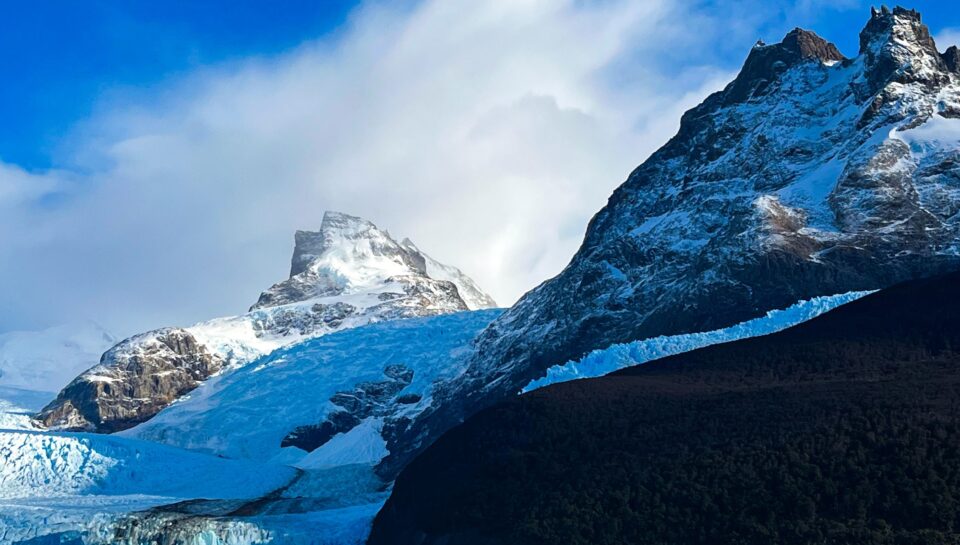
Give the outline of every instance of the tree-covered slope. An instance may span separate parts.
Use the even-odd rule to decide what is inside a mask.
[[[371,544],[571,544],[674,543],[678,544],[955,543],[960,539],[960,306],[960,273],[902,284],[867,297],[781,333],[711,347],[631,368],[610,376],[549,386],[487,409],[445,435],[404,470],[373,528]]]

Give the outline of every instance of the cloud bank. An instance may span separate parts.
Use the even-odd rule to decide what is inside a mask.
[[[0,331],[92,318],[118,334],[242,312],[264,288],[286,276],[294,230],[316,228],[326,208],[364,216],[398,236],[407,236],[437,258],[462,268],[504,305],[562,269],[581,242],[587,222],[634,167],[675,132],[681,113],[730,80],[732,66],[719,61],[724,48],[743,52],[753,39],[762,4],[736,12],[661,0],[600,2],[521,0],[486,2],[435,0],[400,9],[373,3],[360,6],[337,34],[280,55],[210,67],[157,88],[109,95],[91,118],[64,139],[61,170],[34,174],[0,162],[0,282],[9,289],[0,296]]]

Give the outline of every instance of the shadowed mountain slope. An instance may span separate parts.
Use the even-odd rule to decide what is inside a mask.
[[[781,333],[719,345],[637,366],[609,376],[546,387],[483,411],[439,439],[400,474],[392,495],[375,522],[370,544],[671,544],[956,543],[960,538],[960,305],[960,274],[904,283],[869,296]]]

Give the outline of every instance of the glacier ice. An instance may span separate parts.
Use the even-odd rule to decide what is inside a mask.
[[[546,376],[532,381],[522,388],[523,393],[552,384],[585,378],[601,376],[623,368],[712,345],[776,332],[808,320],[873,292],[869,291],[857,291],[831,296],[823,296],[801,301],[785,309],[768,311],[764,316],[725,328],[706,332],[664,336],[621,344],[616,344],[604,349],[596,350],[579,360],[548,368]]]

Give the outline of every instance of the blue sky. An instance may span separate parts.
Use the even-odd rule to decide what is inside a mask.
[[[579,245],[587,222],[632,169],[675,133],[681,114],[732,79],[756,39],[775,42],[795,25],[814,30],[855,56],[859,32],[869,16],[869,4],[853,0],[747,1],[673,0],[457,0],[228,2],[51,0],[46,2],[0,2],[0,74],[0,286],[0,330],[33,329],[92,318],[118,335],[243,312],[263,289],[287,275],[294,230],[316,228],[326,208],[364,216],[400,237],[408,236],[434,257],[462,268],[505,305],[561,269]],[[935,35],[960,37],[960,12],[946,2],[915,1]]]
[[[73,1],[54,0],[35,2],[0,2],[0,48],[7,53],[0,57],[0,72],[6,75],[0,89],[0,159],[34,169],[50,166],[61,135],[80,119],[92,114],[96,105],[117,88],[152,86],[201,66],[259,55],[275,54],[335,30],[345,19],[355,0],[284,0],[283,4],[258,0],[232,0],[228,2],[199,2],[188,0]]]
[[[0,57],[0,72],[7,75],[0,90],[0,159],[34,170],[54,166],[63,134],[118,92],[148,89],[199,67],[260,55],[273,55],[335,31],[357,4],[356,0],[288,0],[280,4],[258,0],[240,0],[228,2],[156,1],[147,0],[74,2],[57,0],[42,2],[4,2],[0,7],[0,19],[4,20],[0,40],[0,48],[9,53]],[[781,2],[780,14],[757,25],[757,36],[774,42],[787,26],[798,25],[813,29],[834,42],[849,56],[857,50],[856,30],[862,26],[869,3],[848,1],[825,4],[809,2]],[[934,33],[946,27],[960,27],[960,11],[945,1],[918,0],[909,5],[923,12]],[[743,55],[742,44],[728,43],[717,49],[715,62],[723,66],[736,66]],[[702,2],[702,10],[750,11],[751,2]]]

